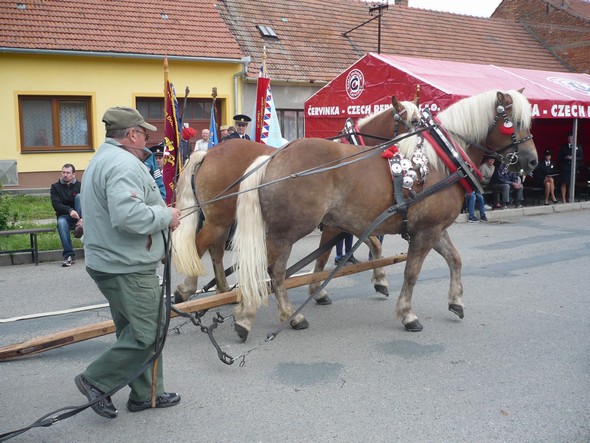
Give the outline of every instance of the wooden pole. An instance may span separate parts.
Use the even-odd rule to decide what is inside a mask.
[[[113,333],[115,329],[113,322],[109,320],[63,331],[10,345],[0,348],[0,361],[5,361],[36,354],[86,340]],[[229,304],[238,302],[238,295],[236,290],[204,297],[177,304],[174,308],[187,313],[201,311]],[[334,278],[345,276],[406,261],[406,254],[401,254],[393,256],[346,266],[340,269]],[[291,277],[285,281],[286,288],[290,289],[325,280],[331,270]],[[171,312],[171,317],[177,317],[176,312]]]

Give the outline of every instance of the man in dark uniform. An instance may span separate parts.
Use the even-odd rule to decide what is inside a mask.
[[[241,138],[246,140],[250,140],[250,137],[246,133],[247,126],[251,122],[251,118],[246,115],[238,114],[233,117],[235,123],[236,131],[228,136],[229,139],[234,138]]]

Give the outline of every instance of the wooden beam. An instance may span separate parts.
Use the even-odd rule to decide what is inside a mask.
[[[9,360],[50,350],[116,332],[113,322],[109,320],[63,331],[10,345],[0,348],[0,361]],[[237,302],[238,295],[236,290],[204,297],[177,304],[174,308],[187,313],[205,310]],[[346,266],[340,269],[334,278],[345,276],[369,270],[378,267],[383,267],[405,261],[407,255],[401,254],[393,256]],[[306,285],[315,282],[323,281],[329,274],[331,270],[296,276],[286,279],[285,285],[288,289]],[[176,312],[171,312],[171,317],[179,316]]]

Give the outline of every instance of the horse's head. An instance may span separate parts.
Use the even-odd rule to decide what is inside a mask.
[[[531,172],[538,164],[537,152],[530,129],[532,121],[530,104],[521,91],[510,90],[504,93],[497,91],[496,96],[497,100],[494,119],[489,129],[485,144],[503,157],[502,161],[507,164],[511,170],[525,174]]]
[[[509,164],[511,170],[527,174],[535,168],[538,162],[537,154],[530,130],[532,121],[530,104],[521,91],[510,90],[504,93],[492,90],[458,101],[445,110],[439,113],[437,117],[445,128],[452,134],[457,136],[463,146],[469,146],[468,153],[476,163],[482,159],[484,151],[489,150],[494,151],[503,163]],[[482,150],[482,144],[488,147]]]
[[[384,110],[360,119],[357,123],[359,130],[363,135],[365,145],[371,146],[388,141],[400,134],[413,130],[420,122],[419,110],[414,102],[406,101],[398,101],[396,97],[392,95],[392,108]]]

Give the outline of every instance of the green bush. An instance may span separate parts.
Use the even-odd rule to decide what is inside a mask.
[[[1,182],[0,184],[0,230],[5,230],[9,228],[9,221],[11,218],[11,208],[13,204],[13,198],[9,195],[3,191]]]

